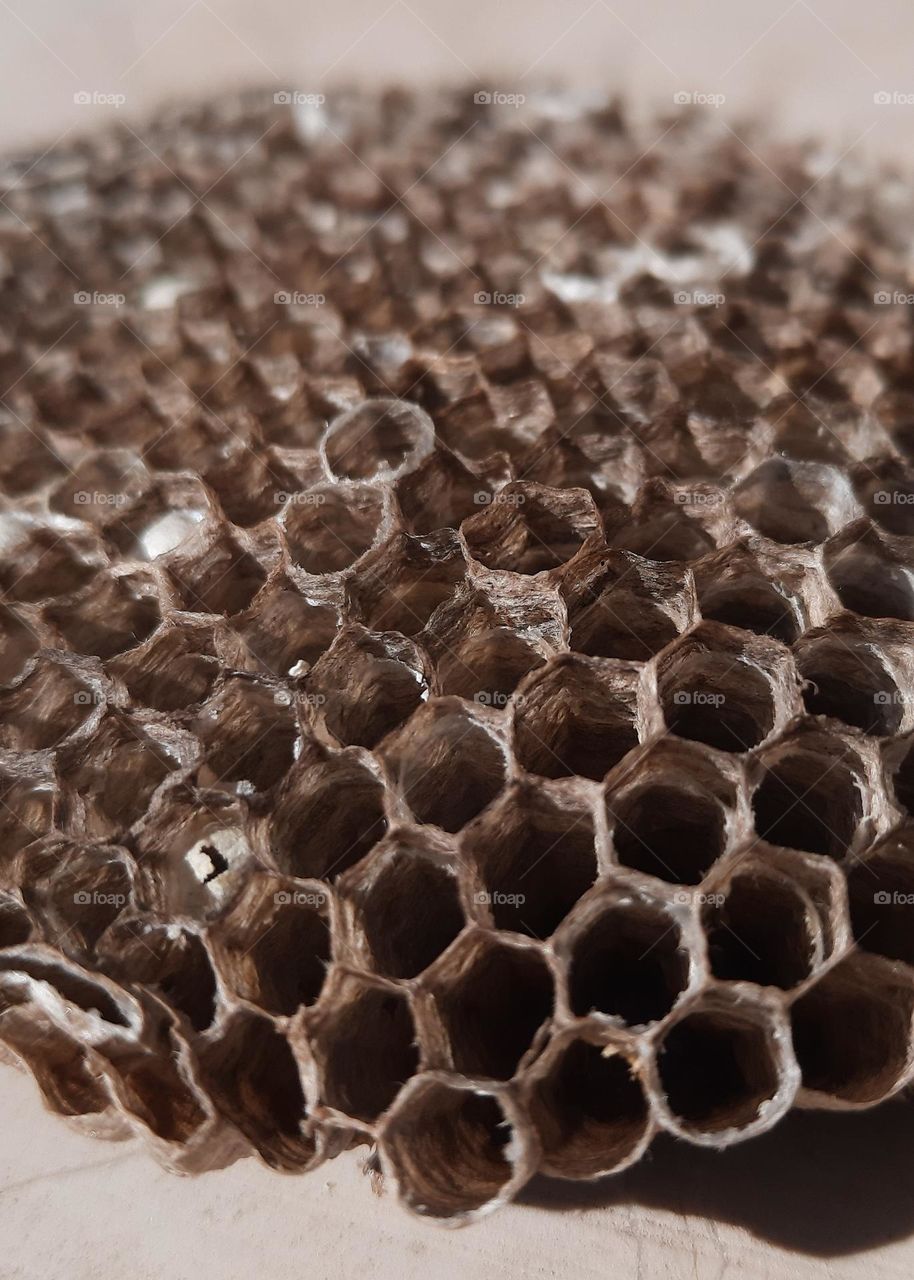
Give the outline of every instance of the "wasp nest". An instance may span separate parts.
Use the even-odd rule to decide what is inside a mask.
[[[889,175],[879,190],[817,151],[747,142],[688,113],[636,127],[617,108],[548,97],[513,108],[476,94],[332,98],[251,95],[3,164],[0,509],[0,1045],[33,1073],[47,1104],[96,1133],[141,1132],[167,1167],[196,1172],[253,1151],[278,1170],[306,1170],[354,1142],[368,1142],[410,1209],[457,1222],[504,1203],[537,1171],[590,1179],[637,1161],[658,1129],[717,1148],[767,1129],[793,1105],[864,1108],[897,1091],[912,1075],[914,844],[914,391],[908,298],[910,191]]]

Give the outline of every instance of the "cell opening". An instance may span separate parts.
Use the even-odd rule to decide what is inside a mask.
[[[689,959],[675,921],[664,911],[626,902],[609,908],[575,940],[569,971],[569,994],[573,1013],[583,1017],[594,1011],[620,1018],[628,1025],[643,1025],[662,1019],[674,1006],[689,980]]]
[[[697,884],[724,852],[725,836],[723,813],[715,801],[673,787],[650,785],[618,801],[607,799],[607,810],[610,822],[614,824],[614,842],[618,860],[622,865],[674,884]]]
[[[844,768],[806,756],[786,756],[767,770],[752,799],[756,830],[759,836],[770,844],[840,859],[847,852],[862,817],[862,799],[850,772]]]
[[[407,856],[392,861],[379,876],[361,907],[362,926],[378,972],[392,978],[412,978],[427,968],[462,930],[464,921],[456,879],[451,873],[423,858]]]
[[[357,1119],[372,1122],[387,1109],[403,1085],[418,1070],[419,1058],[415,1029],[407,998],[399,993],[377,989],[366,989],[354,999],[333,1011],[331,1024],[329,1018],[321,1033],[325,1059],[323,1093],[328,1105]]]
[[[733,981],[743,980],[788,990],[810,976],[815,961],[815,939],[805,903],[789,885],[770,876],[751,873],[734,878],[722,903],[712,903],[706,907],[703,916],[712,971],[718,979]]]
[[[698,1011],[686,1016],[667,1033],[658,1056],[658,1065],[662,1084],[670,1110],[684,1125],[707,1134],[748,1126],[758,1118],[761,1107],[776,1094],[779,1083],[777,1067],[772,1054],[768,1032],[762,1027],[722,1012]]]

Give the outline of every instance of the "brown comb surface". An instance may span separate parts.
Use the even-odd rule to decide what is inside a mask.
[[[142,1133],[166,1167],[196,1172],[253,1151],[275,1169],[303,1171],[356,1142],[369,1143],[409,1208],[453,1223],[498,1206],[534,1173],[593,1178],[637,1161],[658,1129],[718,1147],[766,1130],[792,1106],[866,1108],[902,1088],[914,1070],[914,468],[909,188],[889,174],[878,185],[815,149],[743,141],[697,113],[633,125],[619,107],[550,94],[513,108],[465,92],[304,97],[249,94],[2,163],[0,353],[0,1046],[32,1072],[48,1105],[95,1133]]]

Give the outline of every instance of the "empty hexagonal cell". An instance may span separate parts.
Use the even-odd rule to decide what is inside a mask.
[[[208,1093],[219,1112],[245,1136],[269,1166],[282,1170],[299,1170],[313,1165],[316,1157],[316,1142],[310,1132],[304,1094],[298,1066],[286,1039],[267,1018],[244,1012],[236,1012],[222,1029],[218,1038],[209,1042],[199,1058]]]
[[[596,879],[597,869],[592,812],[560,794],[552,795],[540,785],[515,784],[466,830],[461,846],[462,854],[472,859],[477,871],[476,903],[485,908],[497,928],[512,930],[538,938],[547,938]]]
[[[795,645],[794,652],[798,669],[805,683],[802,697],[810,714],[827,716],[872,734],[884,736],[898,732],[905,714],[906,698],[882,657],[878,636],[858,619],[836,619],[832,624],[806,633]]]
[[[757,835],[771,844],[841,859],[854,842],[864,815],[862,782],[856,770],[854,758],[840,740],[818,740],[807,745],[797,741],[765,758],[764,768],[751,798]]]
[[[409,402],[386,398],[366,400],[334,419],[320,447],[333,476],[343,480],[390,479],[415,469],[430,452],[434,443],[434,425],[424,410]]]
[[[900,619],[914,622],[914,579],[908,567],[879,539],[854,524],[825,547],[825,562],[828,579],[845,609],[867,617]]]
[[[584,1026],[552,1042],[532,1071],[530,1084],[525,1094],[543,1152],[543,1172],[553,1176],[576,1179],[597,1178],[624,1168],[643,1152],[652,1130],[650,1108],[637,1063],[620,1043],[616,1043],[597,1027]]]
[[[76,1117],[102,1115],[109,1112],[112,1100],[107,1083],[103,1080],[83,1049],[45,1014],[36,1015],[33,1008],[20,1007],[8,1009],[0,1032],[0,1041],[30,1070],[47,1105],[59,1114]]]
[[[634,666],[608,660],[562,655],[526,681],[514,702],[514,742],[518,761],[530,772],[553,778],[576,775],[599,780],[637,744],[644,721],[638,705],[640,674]]]
[[[796,1072],[785,1047],[786,1029],[767,1007],[713,996],[686,1013],[665,1030],[657,1050],[657,1072],[673,1128],[694,1141],[713,1139],[718,1144],[745,1136],[789,1107],[797,1085]]]
[[[600,520],[592,499],[585,490],[558,490],[531,483],[519,482],[506,485],[484,509],[464,521],[462,529],[472,556],[488,567],[525,574],[535,574],[564,564],[576,554],[587,538],[596,535],[600,529]]]
[[[11,893],[0,892],[0,949],[13,946],[18,946],[28,941],[32,933],[32,922],[28,912],[19,898]]]
[[[0,745],[16,751],[38,751],[57,745],[82,726],[99,711],[99,699],[104,696],[77,675],[70,666],[49,656],[39,656],[21,680],[12,688],[0,693]]]
[[[48,621],[58,629],[67,647],[75,652],[109,658],[145,640],[158,624],[161,616],[159,594],[160,586],[150,574],[144,572],[111,574],[102,572],[96,575],[79,599],[48,607],[44,613]]]
[[[331,939],[329,915],[330,895],[327,886],[314,882],[286,880],[270,876],[256,876],[249,881],[227,915],[214,926],[210,936],[222,978],[237,995],[278,1016],[292,1016],[300,1006],[312,1004],[320,994],[330,959]]]
[[[352,915],[359,950],[364,949],[370,967],[385,977],[406,979],[415,977],[430,965],[460,933],[465,923],[455,865],[441,853],[437,852],[426,838],[399,832],[384,841],[362,867],[345,879],[345,905]]]
[[[119,512],[117,520],[107,529],[107,538],[125,555],[138,559],[152,561],[171,553],[200,528],[211,508],[212,499],[203,483],[195,476],[185,473],[158,479],[135,503]]]
[[[109,661],[108,670],[114,677],[123,681],[131,695],[138,702],[161,712],[186,710],[203,701],[209,694],[218,676],[220,668],[213,644],[212,625],[172,618],[145,643]]]
[[[117,519],[127,505],[136,500],[149,480],[148,471],[137,454],[114,448],[96,452],[81,460],[72,471],[55,489],[49,503],[52,509],[66,516],[83,520],[98,525],[104,525]]]
[[[302,762],[292,769],[284,780],[268,823],[269,850],[280,869],[295,877],[334,879],[360,860],[383,835],[386,828],[383,785],[355,756],[339,755],[311,764]]]
[[[467,1218],[493,1208],[510,1197],[532,1173],[533,1159],[525,1124],[507,1095],[490,1093],[456,1078],[437,1073],[420,1076],[405,1089],[384,1123],[381,1139],[382,1166],[392,1174],[403,1202],[416,1213],[444,1219]]]
[[[383,500],[378,490],[365,486],[354,486],[341,489],[326,485],[298,494],[284,505],[281,520],[292,561],[310,573],[321,574],[337,572],[348,567],[373,545],[383,517]]]
[[[23,898],[46,928],[47,936],[55,938],[62,950],[92,952],[100,937],[133,902],[135,875],[134,861],[127,850],[113,845],[85,845],[67,842],[59,838],[49,838],[31,846],[23,857],[20,881]]]
[[[168,558],[168,572],[186,609],[195,612],[208,612],[230,616],[246,608],[266,580],[266,571],[251,552],[236,538],[223,529],[214,529],[203,526],[192,532]]]
[[[442,699],[427,704],[411,718],[408,724],[386,741],[383,750],[389,772],[396,781],[403,798],[417,819],[452,832],[458,831],[492,801],[502,788],[506,773],[506,760],[503,748],[465,704],[455,699]]]
[[[396,534],[365,558],[358,576],[347,581],[347,599],[357,618],[374,631],[395,630],[412,637],[424,628],[437,608],[452,597],[465,578],[467,565],[460,541],[453,530],[443,530],[431,535],[415,538],[405,534]]]
[[[731,546],[721,553],[710,556],[695,568],[695,574],[702,617],[761,635],[771,635],[786,644],[792,643],[800,633],[803,621],[799,599],[795,592],[782,583],[771,580],[756,568],[749,555],[736,556]]]
[[[852,926],[858,945],[866,951],[914,964],[914,829],[907,823],[874,847],[861,861],[853,863],[846,874]]]
[[[202,740],[205,758],[199,774],[204,785],[248,783],[258,790],[268,789],[280,780],[291,765],[298,731],[287,691],[242,678],[227,681],[204,707],[195,723],[195,730]]]
[[[698,518],[685,513],[689,510],[703,510],[703,505],[680,502],[678,494],[675,501],[664,487],[654,491],[647,485],[641,492],[633,508],[633,519],[614,533],[611,539],[613,546],[654,561],[671,562],[687,562],[698,559],[716,548],[714,539],[702,526]],[[713,503],[709,504],[708,509],[720,507],[720,498],[715,493]]]
[[[23,603],[36,602],[73,593],[85,585],[102,565],[100,549],[92,537],[72,521],[60,520],[55,523],[41,524],[34,520],[7,515],[0,524],[0,586],[10,601]]]
[[[710,893],[701,913],[707,939],[709,959],[714,976],[723,980],[738,981],[743,980],[788,990],[808,978],[822,958],[822,944],[819,925],[813,903],[801,887],[784,876],[755,865],[747,865],[735,873],[726,888]]]
[[[213,1023],[218,1001],[215,975],[206,949],[198,934],[182,925],[166,924],[147,916],[136,914],[127,917],[120,915],[97,942],[97,955],[104,971],[116,980],[148,986],[170,1006],[184,1016],[195,1031],[204,1031]]]
[[[739,485],[734,494],[735,509],[740,516],[765,536],[779,543],[821,542],[857,516],[859,509],[849,479],[837,468],[813,462],[800,462],[774,457],[765,462]]]
[[[596,552],[575,574],[570,571],[561,584],[562,593],[567,602],[572,649],[591,656],[646,661],[669,643],[694,620],[696,612],[693,587],[682,570],[669,565],[655,564],[627,551]]]
[[[337,631],[338,615],[334,604],[302,595],[283,575],[267,583],[252,602],[251,606],[233,619],[220,638],[220,651],[228,664],[242,670],[263,672],[276,676],[286,676],[301,669],[300,664],[312,665],[329,648]]]
[[[665,721],[671,732],[726,752],[748,751],[764,740],[780,722],[799,709],[796,676],[788,654],[777,643],[761,637],[752,637],[714,623],[706,623],[680,639],[657,664],[658,690]]]
[[[136,717],[113,711],[106,715],[89,739],[60,752],[61,775],[69,787],[65,800],[65,823],[68,830],[92,837],[117,838],[144,814],[154,791],[168,774],[181,763],[187,763],[191,742],[156,724],[144,724]]]
[[[195,1080],[190,1085],[181,1067],[179,1042],[172,1033],[165,1039],[174,1056],[139,1051],[120,1059],[111,1083],[119,1103],[130,1116],[140,1121],[154,1138],[174,1144],[181,1153],[200,1132],[213,1114],[208,1101],[204,1099]]]
[[[910,1074],[914,990],[909,972],[902,974],[888,960],[858,953],[841,962],[824,976],[791,1007],[794,1050],[802,1071],[804,1089],[826,1097],[830,1104],[871,1105],[897,1090]]]
[[[551,1019],[554,1002],[553,977],[540,951],[527,944],[515,945],[496,940],[491,934],[476,933],[458,941],[429,974],[429,983],[436,997],[436,1009],[447,1036],[451,1066],[467,1076],[509,1080]]]
[[[56,774],[47,762],[27,759],[0,766],[0,867],[6,867],[24,847],[48,833],[54,820],[55,803],[58,791]]]
[[[332,982],[333,999],[322,1002],[306,1019],[310,1050],[320,1070],[320,1090],[322,1102],[352,1119],[372,1123],[388,1108],[402,1087],[418,1070],[420,1058],[410,1001],[406,992],[392,985],[348,974],[338,974]]]
[[[28,622],[8,606],[0,606],[0,684],[6,684],[13,681],[22,671],[27,661],[37,650],[41,644],[40,636],[33,623]]]
[[[611,786],[607,794],[606,809],[617,861],[623,866],[674,884],[697,884],[724,852],[726,844],[725,802],[727,789],[715,790],[718,779],[703,777],[708,771],[699,757],[686,754],[674,759],[663,753],[656,753],[656,766],[648,765],[638,777],[620,791]]]
[[[230,521],[241,527],[248,527],[275,516],[282,504],[299,490],[299,481],[270,451],[263,451],[242,443],[216,460],[215,464],[207,466],[203,474],[205,481],[217,494],[223,510]]]
[[[476,513],[492,495],[488,484],[471,473],[454,453],[439,445],[431,455],[410,473],[397,480],[395,492],[409,532],[415,534],[426,534],[443,527],[457,527],[463,519]]]
[[[690,956],[679,922],[663,903],[644,896],[617,895],[587,902],[562,931],[560,947],[568,962],[568,998],[571,1011],[580,1017],[597,1012],[636,1027],[662,1019],[672,1008],[690,981]]]
[[[318,707],[325,725],[340,743],[371,748],[390,731],[407,719],[427,699],[430,683],[426,658],[419,648],[396,632],[372,633],[358,626],[352,626],[339,634],[331,648],[316,664],[307,682],[306,700]]]

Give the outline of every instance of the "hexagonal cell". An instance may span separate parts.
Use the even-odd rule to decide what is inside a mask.
[[[248,678],[237,677],[226,680],[214,697],[203,706],[193,728],[202,741],[205,757],[200,769],[200,778],[203,785],[248,784],[258,790],[267,790],[280,780],[292,764],[298,731],[288,691],[260,684]]]
[[[589,899],[563,929],[559,945],[568,962],[568,998],[571,1011],[579,1017],[599,1013],[631,1026],[643,1026],[664,1018],[690,983],[690,954],[678,920],[665,903],[642,895],[627,895],[620,893]]]
[[[70,665],[51,656],[40,655],[14,688],[0,692],[0,745],[16,751],[37,751],[53,747],[63,741],[99,712],[99,693],[73,672]]]
[[[66,951],[92,952],[104,932],[134,901],[135,864],[127,849],[114,845],[85,845],[68,842],[58,837],[51,837],[31,845],[23,856],[20,883],[24,900],[60,948]]]
[[[353,624],[340,633],[327,653],[320,658],[307,680],[306,699],[318,707],[323,722],[339,743],[370,748],[410,716],[428,697],[430,682],[427,659],[418,647],[396,632],[373,633]]]
[[[673,1129],[694,1141],[713,1140],[717,1145],[745,1137],[789,1107],[796,1088],[796,1070],[787,1054],[785,1028],[767,1006],[756,1006],[743,999],[728,1000],[717,994],[692,1008],[665,1030],[657,1049],[657,1070]]]
[[[396,630],[407,636],[414,636],[424,628],[437,608],[452,597],[466,576],[467,564],[460,540],[453,530],[441,530],[431,535],[415,538],[405,534],[395,534],[368,556],[360,567],[360,574],[346,583],[347,600],[356,618],[375,631]]]
[[[439,699],[424,705],[403,728],[386,740],[382,751],[390,773],[396,781],[403,798],[418,821],[456,832],[488,805],[502,789],[506,774],[506,758],[503,748],[465,704],[456,699]]]
[[[810,737],[792,740],[762,758],[763,769],[751,799],[757,835],[770,844],[841,859],[855,842],[864,819],[864,783],[857,770],[854,758],[840,739]]]
[[[858,862],[854,862],[847,871],[847,886],[853,932],[859,946],[867,951],[914,965],[914,829],[909,822],[880,842]]]
[[[543,1150],[543,1172],[552,1176],[573,1179],[592,1179],[616,1172],[633,1162],[644,1151],[652,1131],[651,1112],[636,1059],[601,1028],[586,1024],[553,1041],[532,1070],[530,1085],[526,1093],[530,1114]]]
[[[415,404],[390,398],[367,399],[343,413],[332,422],[321,444],[321,451],[333,476],[341,480],[389,480],[415,469],[432,450],[434,443],[434,426],[427,414]]]
[[[148,986],[171,1007],[186,1018],[194,1031],[201,1032],[210,1027],[216,1015],[218,997],[215,974],[206,949],[198,934],[182,925],[166,924],[147,916],[136,914],[127,917],[120,915],[97,942],[96,953],[103,970],[116,980]]]
[[[707,619],[761,635],[770,635],[786,644],[791,644],[801,632],[804,620],[796,583],[770,578],[747,549],[731,546],[709,556],[695,566],[695,577],[702,616]]]
[[[247,1138],[268,1166],[282,1170],[294,1171],[312,1167],[317,1158],[317,1147],[309,1122],[299,1069],[286,1039],[267,1018],[238,1010],[215,1038],[200,1052],[200,1066],[208,1092],[219,1112]]]
[[[270,851],[280,870],[297,877],[333,880],[360,860],[385,833],[384,786],[354,755],[340,754],[315,763],[299,762],[288,774],[282,783],[267,826]]]
[[[321,1102],[353,1120],[373,1123],[388,1108],[402,1087],[419,1070],[420,1058],[409,995],[394,985],[348,973],[335,973],[326,999],[305,1017],[309,1046],[320,1072]]]
[[[539,784],[513,784],[480,818],[465,830],[460,852],[474,861],[480,888],[475,894],[476,902],[485,908],[497,928],[511,930],[541,939],[552,934],[566,914],[593,883],[598,873],[592,813],[560,793],[554,795]]]
[[[269,581],[253,600],[251,606],[233,619],[219,638],[219,650],[227,664],[241,670],[260,672],[283,677],[301,669],[301,664],[312,665],[330,647],[338,627],[337,609],[332,603],[301,594],[283,575]]]
[[[514,701],[514,741],[518,762],[530,772],[553,778],[578,775],[599,781],[639,742],[639,730],[645,727],[638,706],[640,675],[636,667],[609,660],[584,658],[576,655],[561,655],[525,682]]]
[[[28,623],[13,610],[4,605],[0,605],[0,684],[10,683],[19,676],[28,661],[41,646],[41,639],[33,624]]]
[[[0,868],[6,868],[24,847],[47,834],[53,825],[58,791],[56,774],[49,764],[39,760],[27,759],[0,766]]]
[[[450,1064],[466,1076],[504,1080],[511,1078],[530,1049],[538,1041],[552,1017],[554,1002],[553,977],[539,949],[530,944],[512,944],[478,931],[458,941],[428,974],[428,984],[436,996],[436,1010],[448,1038]]]
[[[669,565],[652,563],[634,554],[618,551],[598,551],[585,561],[577,561],[562,581],[561,590],[567,602],[571,649],[591,656],[647,661],[694,621],[696,614],[694,589],[684,570]]]
[[[65,792],[63,819],[67,830],[94,838],[120,838],[146,811],[152,794],[167,775],[181,763],[187,763],[192,746],[190,740],[176,734],[166,726],[143,722],[136,717],[112,710],[103,719],[91,737],[71,747],[60,749],[60,774],[69,789]]]
[[[738,869],[724,890],[710,894],[701,914],[712,973],[720,980],[743,981],[789,990],[809,977],[822,959],[822,944],[819,925],[813,904],[801,887],[786,877],[759,865],[751,864]]]
[[[506,484],[479,513],[467,518],[460,527],[472,556],[486,567],[530,575],[565,564],[577,553],[587,539],[600,535],[601,523],[592,498],[585,490],[561,490],[526,482]]]
[[[50,1108],[61,1115],[79,1117],[107,1114],[113,1101],[107,1083],[103,1080],[83,1049],[45,1014],[37,1014],[33,1007],[8,1008],[0,1028],[0,1040],[32,1074],[43,1098]]]
[[[611,777],[605,803],[616,859],[621,866],[675,884],[697,884],[724,853],[726,845],[726,805],[732,798],[726,780],[718,775],[705,757],[692,748],[673,754],[671,739],[644,759],[635,777],[617,790]]]
[[[153,561],[174,551],[204,523],[212,505],[211,495],[198,477],[185,473],[158,479],[130,506],[120,511],[117,520],[107,529],[107,537],[124,555],[141,560]]]
[[[224,529],[212,529],[202,526],[189,534],[168,558],[167,571],[179,594],[185,608],[191,611],[212,613],[229,616],[236,614],[248,607],[266,579],[266,571],[250,551]]]
[[[795,643],[794,653],[798,669],[806,684],[802,695],[809,714],[827,716],[874,735],[887,736],[898,732],[904,719],[906,698],[883,658],[892,639],[888,631],[880,641],[879,632],[865,621],[849,618],[837,618],[827,626],[809,631]]]
[[[126,450],[109,448],[93,453],[82,459],[56,488],[50,498],[49,504],[52,509],[67,517],[80,519],[101,526],[117,520],[126,506],[135,501],[149,481],[149,475],[139,455]]]
[[[338,572],[348,567],[373,545],[382,521],[384,506],[381,492],[367,486],[353,486],[343,489],[324,484],[296,496],[283,507],[281,522],[292,561],[309,573],[322,574]]]
[[[0,948],[19,946],[29,941],[32,934],[32,922],[28,912],[19,898],[12,893],[0,892]]]
[[[227,518],[234,524],[245,528],[276,516],[282,504],[301,487],[296,477],[271,453],[242,443],[219,457],[202,472],[206,482],[216,493]]]
[[[66,605],[50,605],[45,612],[46,619],[63,635],[66,647],[78,653],[93,655],[107,659],[145,640],[158,624],[161,616],[159,594],[160,586],[150,574],[143,572],[114,573],[100,572],[77,600],[68,600]]]
[[[145,643],[109,661],[108,670],[112,676],[123,681],[132,697],[138,702],[162,712],[187,710],[202,702],[209,694],[219,674],[220,665],[215,655],[212,624],[196,622],[186,619],[171,618]]]
[[[174,1033],[162,1038],[171,1053],[154,1054],[141,1051],[125,1057],[118,1062],[111,1084],[119,1103],[130,1116],[140,1121],[154,1138],[176,1146],[181,1153],[196,1137],[211,1118],[212,1113],[208,1100],[204,1099],[195,1080],[190,1085],[180,1062],[181,1046]]]
[[[799,710],[797,681],[791,660],[780,644],[766,638],[749,636],[716,623],[705,623],[682,638],[658,661],[658,693],[667,728],[678,736],[729,752],[744,752],[760,744],[778,726]]]
[[[866,526],[864,521],[849,527],[825,547],[825,563],[828,580],[846,610],[868,617],[901,619],[914,622],[914,577],[905,563]]]
[[[457,456],[444,446],[438,445],[432,454],[410,473],[403,476],[396,482],[395,492],[409,532],[418,535],[427,534],[444,527],[456,528],[466,518],[476,513],[492,497],[489,485],[470,472]]]
[[[390,835],[366,862],[343,881],[344,904],[350,914],[359,952],[365,953],[367,963],[382,976],[409,980],[425,970],[460,933],[465,923],[455,866],[424,836],[403,831]]]
[[[829,1105],[872,1105],[899,1089],[910,1075],[914,982],[908,972],[902,974],[894,964],[879,957],[856,953],[832,969],[791,1007],[794,1049],[802,1071],[804,1089],[828,1101]]]
[[[209,937],[224,981],[237,995],[276,1016],[292,1016],[300,1006],[313,1004],[321,992],[331,952],[330,892],[326,885],[315,882],[287,880],[276,876],[256,875],[247,884],[227,915],[213,927]]]
[[[62,520],[41,525],[37,520],[7,515],[0,524],[0,585],[9,601],[23,603],[38,602],[73,593],[85,585],[102,565],[103,559],[95,539],[72,521]]]
[[[762,463],[734,492],[735,511],[763,535],[778,543],[789,544],[809,542],[820,543],[859,515],[860,511],[849,478],[837,468],[813,462],[801,462],[777,457]]]
[[[402,1200],[413,1212],[447,1220],[466,1219],[491,1210],[510,1198],[532,1173],[533,1157],[522,1119],[508,1095],[485,1091],[458,1078],[437,1073],[420,1076],[403,1091],[384,1123],[380,1144],[383,1167],[393,1175]]]
[[[611,540],[614,547],[654,561],[684,563],[699,559],[715,549],[715,542],[696,517],[686,513],[690,510],[703,510],[705,503],[690,504],[681,501],[682,494],[673,496],[664,484],[650,481],[641,491],[633,507],[633,519],[614,533]],[[719,497],[715,494],[712,502],[707,503],[708,511],[721,505]]]

